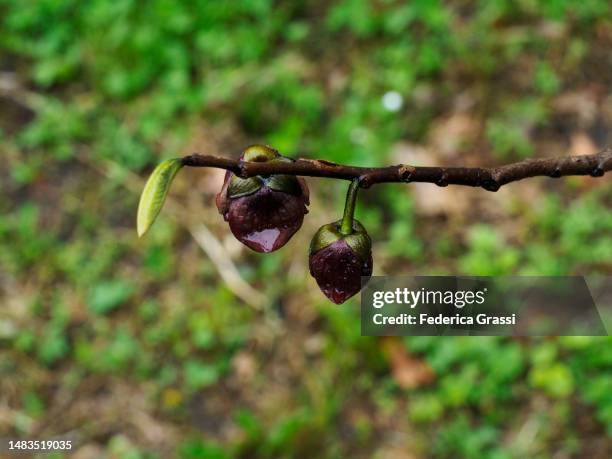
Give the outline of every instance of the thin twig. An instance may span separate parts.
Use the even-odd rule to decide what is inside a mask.
[[[257,310],[261,310],[265,303],[265,296],[258,291],[242,278],[238,270],[217,238],[210,232],[206,226],[201,223],[197,225],[187,225],[188,230],[201,249],[205,251],[208,256],[216,267],[219,274],[223,280],[230,288],[235,295],[248,304]]]
[[[489,191],[496,191],[505,184],[535,176],[546,176],[555,178],[572,175],[589,175],[595,177],[603,176],[607,171],[612,170],[612,149],[606,149],[594,155],[572,156],[537,159],[531,159],[498,167],[489,168],[471,167],[422,167],[403,164],[378,168],[360,167],[337,164],[322,160],[299,159],[289,162],[250,162],[214,156],[195,154],[187,156],[182,159],[184,165],[192,167],[209,167],[226,169],[243,178],[259,175],[283,174],[288,175],[334,178],[348,180],[359,179],[361,187],[366,188],[377,183],[400,182],[422,182],[433,183],[439,186],[446,186],[450,184],[479,187]]]

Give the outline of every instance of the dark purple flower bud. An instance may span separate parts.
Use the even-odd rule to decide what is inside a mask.
[[[302,178],[286,175],[258,176],[243,179],[228,171],[221,191],[216,198],[217,207],[229,225],[232,232],[237,239],[253,250],[259,252],[271,252],[283,246],[301,226],[309,203],[309,193],[305,182]],[[254,145],[246,148],[241,157],[245,161],[264,162],[291,161],[281,156],[277,151],[267,146]]]
[[[310,248],[309,265],[311,275],[315,278],[320,289],[330,300],[337,304],[341,304],[361,290],[362,284],[362,277],[371,277],[373,264],[371,249],[371,240],[365,229],[358,221],[353,219],[353,232],[348,235],[344,235],[340,232],[342,220],[322,226],[313,237]]]

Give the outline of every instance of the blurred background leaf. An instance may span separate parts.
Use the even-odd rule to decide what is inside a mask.
[[[369,1],[360,0],[273,2],[268,0],[208,1],[60,0],[0,1],[0,437],[49,438],[71,432],[79,437],[77,458],[437,457],[442,458],[609,457],[612,432],[612,346],[609,338],[574,337],[542,339],[411,337],[397,343],[435,377],[412,389],[379,339],[360,336],[357,299],[339,308],[326,302],[308,274],[305,248],[317,227],[340,217],[346,184],[311,179],[312,205],[303,227],[284,250],[264,257],[250,252],[234,240],[212,203],[224,177],[221,171],[184,169],[172,185],[177,213],[162,212],[145,240],[137,240],[133,221],[144,180],[163,159],[196,152],[236,156],[249,143],[269,143],[289,157],[312,157],[367,166],[404,162],[420,165],[496,165],[526,157],[592,153],[612,143],[612,6],[608,0]],[[609,178],[576,177],[558,180],[530,179],[492,193],[455,187],[381,185],[363,193],[356,213],[374,239],[375,274],[528,274],[533,275],[612,274],[612,190]],[[267,301],[259,312],[243,303],[240,284],[260,292]],[[205,245],[185,229],[204,224],[210,234]]]

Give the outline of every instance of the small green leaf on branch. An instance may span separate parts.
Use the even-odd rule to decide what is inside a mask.
[[[183,165],[180,158],[165,160],[157,166],[146,183],[140,198],[137,215],[137,232],[139,237],[142,237],[152,225],[162,208],[172,182],[176,174]]]

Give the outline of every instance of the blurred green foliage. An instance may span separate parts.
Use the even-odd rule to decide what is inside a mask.
[[[361,337],[356,300],[337,309],[323,300],[303,268],[295,276],[292,248],[264,257],[242,254],[237,262],[240,274],[270,299],[261,315],[244,306],[219,278],[215,268],[175,221],[161,217],[145,242],[137,242],[133,226],[139,187],[130,187],[135,174],[143,176],[164,158],[178,156],[203,132],[213,135],[228,155],[251,143],[265,141],[288,155],[302,155],[362,165],[379,165],[399,160],[390,153],[400,140],[422,145],[436,142],[434,126],[470,96],[469,111],[483,131],[460,146],[453,161],[492,164],[556,150],[539,147],[585,126],[555,114],[553,99],[602,78],[612,71],[600,56],[610,50],[612,6],[608,0],[367,1],[363,0],[273,2],[266,0],[212,1],[126,0],[0,0],[0,72],[7,82],[0,95],[0,300],[0,400],[14,409],[8,431],[0,435],[29,437],[36,422],[56,412],[60,392],[72,392],[76,403],[92,399],[101,413],[91,412],[83,428],[84,440],[101,448],[97,457],[160,458],[384,457],[391,430],[406,434],[415,457],[465,458],[588,457],[592,440],[612,437],[612,347],[609,338],[534,339],[413,337],[402,342],[436,371],[436,382],[426,387],[404,390],[394,379],[377,339]],[[357,214],[375,239],[375,262],[388,273],[533,274],[610,274],[612,269],[612,221],[609,180],[589,186],[577,179],[543,184],[537,198],[506,195],[504,213],[422,214],[416,196],[389,184],[365,193]],[[146,400],[143,410],[169,431],[178,428],[163,452],[117,424],[102,426],[106,404],[118,418],[131,418],[123,404],[97,396],[120,385],[137,388]],[[316,182],[320,215],[337,214],[344,198],[342,184]],[[256,362],[255,375],[235,377],[235,363],[245,353]],[[395,90],[404,104],[396,110],[387,109],[380,99]],[[79,427],[82,422],[67,415],[53,435]]]

